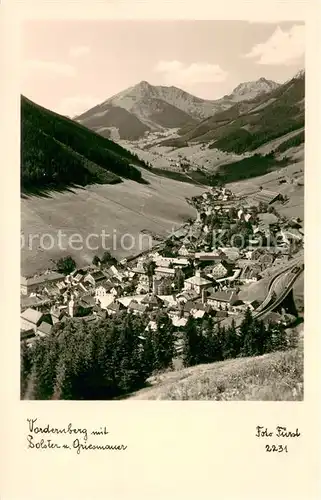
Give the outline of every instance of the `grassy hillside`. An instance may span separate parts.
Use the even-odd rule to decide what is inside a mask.
[[[84,185],[92,183],[115,183],[120,182],[122,177],[138,181],[142,180],[141,171],[131,164],[146,166],[138,158],[117,144],[91,131],[79,124],[39,106],[22,96],[21,101],[21,182],[23,190],[74,184]]]
[[[204,191],[202,187],[156,175],[144,169],[144,177],[148,183],[139,185],[135,182],[126,179],[121,183],[114,185],[91,185],[84,188],[69,188],[61,192],[50,192],[43,196],[31,196],[23,195],[21,202],[21,229],[24,235],[35,234],[51,234],[57,244],[52,248],[43,251],[36,238],[31,246],[25,245],[21,250],[21,263],[22,273],[27,276],[52,266],[52,260],[56,260],[65,255],[71,255],[79,266],[90,264],[95,254],[103,254],[101,233],[105,229],[104,245],[119,259],[138,253],[150,244],[148,237],[140,233],[144,230],[150,231],[164,237],[168,237],[171,231],[191,218],[196,218],[196,211],[185,199],[199,195]],[[74,233],[80,234],[84,243],[88,234],[94,233],[99,235],[91,241],[92,249],[85,244],[78,250],[77,245],[71,248],[67,239]],[[58,230],[62,230],[65,235],[61,247],[66,248],[65,252],[58,246],[57,235]],[[124,249],[119,238],[127,233],[133,236],[133,248],[130,247],[132,241],[125,238]],[[99,246],[99,250],[95,250],[95,245]]]
[[[225,184],[264,175],[270,172],[286,166],[291,161],[286,158],[278,161],[275,159],[273,154],[262,155],[258,154],[254,154],[254,155],[243,159],[239,161],[223,165],[218,168],[216,173],[213,177],[214,180],[218,180]]]
[[[299,348],[281,352],[277,352],[257,357],[232,359],[207,365],[203,365],[167,373],[151,380],[152,387],[140,390],[128,399],[161,400],[201,400],[234,401],[246,400],[259,401],[292,401],[303,400],[303,348],[301,340]]]
[[[284,152],[289,149],[289,148],[298,146],[305,142],[305,133],[306,132],[302,131],[300,132],[294,136],[282,142],[275,150],[276,153],[280,153]]]

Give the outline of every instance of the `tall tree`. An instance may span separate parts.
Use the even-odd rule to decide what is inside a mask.
[[[185,367],[196,365],[203,361],[203,350],[204,342],[203,344],[202,334],[199,330],[196,320],[190,315],[186,324],[184,332],[183,362]]]
[[[231,326],[228,327],[224,336],[223,340],[222,351],[222,355],[224,359],[235,358],[239,355],[240,349],[239,341],[239,337],[236,330],[234,318],[231,325]]]
[[[153,260],[149,260],[143,264],[144,269],[148,277],[149,281],[149,291],[153,290],[152,289],[152,283],[154,272],[155,272],[156,264]]]
[[[57,271],[63,274],[67,275],[69,274],[76,269],[76,262],[70,255],[63,258],[60,258],[56,263],[56,265]]]
[[[176,290],[181,291],[184,285],[185,276],[183,271],[179,268],[175,270],[174,282]]]
[[[155,369],[160,370],[172,367],[172,362],[174,354],[174,328],[171,320],[167,314],[161,311],[158,315],[156,319],[157,328],[153,336],[154,342],[155,364]]]

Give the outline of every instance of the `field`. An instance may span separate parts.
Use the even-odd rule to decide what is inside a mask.
[[[202,365],[177,371],[169,372],[150,380],[151,387],[142,390],[133,395],[128,399],[153,400],[196,400],[237,401],[245,400],[254,401],[294,401],[303,400],[303,345],[302,340],[298,348],[283,352],[276,352],[258,357],[233,359],[206,365]]]
[[[203,193],[203,188],[157,176],[145,170],[142,173],[149,184],[144,185],[128,180],[116,185],[92,185],[85,188],[74,188],[61,192],[53,192],[45,197],[37,196],[23,197],[21,201],[21,231],[26,243],[29,235],[35,235],[31,245],[25,244],[21,252],[21,273],[27,276],[48,267],[52,267],[51,259],[56,259],[65,254],[71,254],[79,265],[89,264],[96,253],[102,253],[102,250],[92,250],[84,248],[79,250],[59,250],[56,243],[58,230],[69,236],[76,233],[85,238],[92,233],[100,235],[103,230],[112,236],[106,239],[106,245],[116,257],[122,257],[139,252],[140,248],[139,233],[145,229],[162,236],[167,236],[175,225],[175,229],[189,218],[196,216],[196,211],[187,203],[185,198]],[[119,237],[128,232],[134,237],[135,247],[126,251],[120,247]],[[40,235],[50,234],[55,242],[54,248],[46,250],[40,248]],[[48,236],[43,238],[43,247],[51,246],[52,239]],[[89,244],[93,247],[102,240],[97,238],[91,240]],[[125,246],[129,246],[133,240],[129,238],[123,242]],[[61,239],[65,249],[67,237]],[[143,244],[148,245],[150,241],[145,237]],[[79,248],[79,240],[74,247]]]
[[[260,185],[265,189],[278,192],[288,197],[288,202],[284,204],[278,203],[274,204],[277,211],[281,214],[289,218],[294,217],[300,217],[304,222],[304,162],[303,160],[304,150],[303,146],[298,148],[293,148],[292,154],[296,162],[285,167],[277,171],[272,172],[266,175],[229,184],[230,189],[239,195],[245,195],[251,198],[251,195],[258,191]],[[287,182],[280,184],[280,180],[284,180]]]

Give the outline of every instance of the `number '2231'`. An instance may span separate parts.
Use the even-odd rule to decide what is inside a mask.
[[[270,445],[266,444],[265,447],[266,452],[280,452],[278,453],[284,452],[288,453],[287,445]]]

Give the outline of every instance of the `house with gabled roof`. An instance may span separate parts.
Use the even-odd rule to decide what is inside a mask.
[[[29,308],[32,308],[40,311],[44,308],[49,306],[51,304],[51,300],[48,298],[42,298],[41,296],[33,295],[35,296],[29,295],[31,296],[22,296],[20,302],[21,312]]]
[[[233,306],[240,302],[237,294],[235,290],[232,289],[224,291],[218,291],[213,293],[207,297],[207,303],[216,309],[227,310],[233,310]]]
[[[205,288],[211,285],[211,281],[202,277],[200,271],[196,271],[194,276],[185,280],[184,283],[184,290],[193,290],[198,293],[196,294],[201,294],[201,291]]]
[[[84,283],[89,283],[93,286],[96,286],[101,282],[107,279],[106,278],[105,274],[100,270],[97,270],[97,271],[90,272],[86,275],[84,279]]]
[[[51,319],[53,324],[55,324],[60,321],[61,321],[64,316],[66,316],[67,312],[67,306],[62,306],[54,305],[50,310]]]
[[[41,322],[41,324],[37,327],[36,331],[36,335],[40,337],[44,337],[51,334],[52,327],[53,326],[46,322]]]
[[[127,307],[128,312],[133,314],[136,315],[141,315],[145,313],[147,311],[148,307],[146,304],[142,304],[134,300],[132,300],[128,306],[128,309]]]
[[[144,297],[141,302],[141,304],[147,305],[149,309],[157,308],[161,308],[163,306],[163,302],[160,297],[152,293],[147,293]]]
[[[105,296],[109,294],[111,289],[113,288],[113,286],[109,280],[108,282],[106,282],[102,285],[98,285],[95,289],[95,296],[96,298]]]
[[[174,277],[175,275],[175,270],[174,268],[166,267],[156,267],[155,270],[155,275],[158,279],[158,277],[166,276],[170,276]]]
[[[34,277],[28,278],[21,276],[21,294],[28,295],[32,292],[43,289],[46,286],[53,285],[58,282],[64,279],[64,275],[60,273],[56,272],[47,272],[42,275]]]
[[[203,261],[212,262],[219,262],[222,260],[226,259],[226,255],[222,251],[218,250],[213,250],[215,251],[205,252],[196,252],[195,255],[195,260],[203,262]]]
[[[20,330],[25,331],[27,331],[32,330],[36,332],[37,329],[43,320],[45,316],[43,313],[32,308],[27,309],[21,313],[20,318]]]
[[[192,251],[186,244],[184,244],[179,248],[178,252],[178,256],[179,255],[183,257],[189,257],[187,256],[191,255]]]
[[[185,290],[181,292],[176,295],[176,301],[179,302],[186,302],[190,300],[195,300],[199,295],[200,294],[196,291],[191,289],[189,290]]]
[[[101,308],[106,310],[109,305],[115,301],[115,296],[112,294],[111,293],[104,295],[95,297],[96,303],[97,304],[99,304]]]
[[[56,283],[56,285],[60,293],[64,293],[62,292],[65,291],[67,287],[67,283],[64,281],[60,281]]]
[[[108,305],[106,306],[106,310],[108,314],[109,315],[114,315],[125,309],[123,305],[119,302],[117,301],[113,301]]]
[[[228,267],[222,262],[220,262],[214,266],[211,272],[211,274],[214,279],[218,279],[226,277],[229,271]]]

